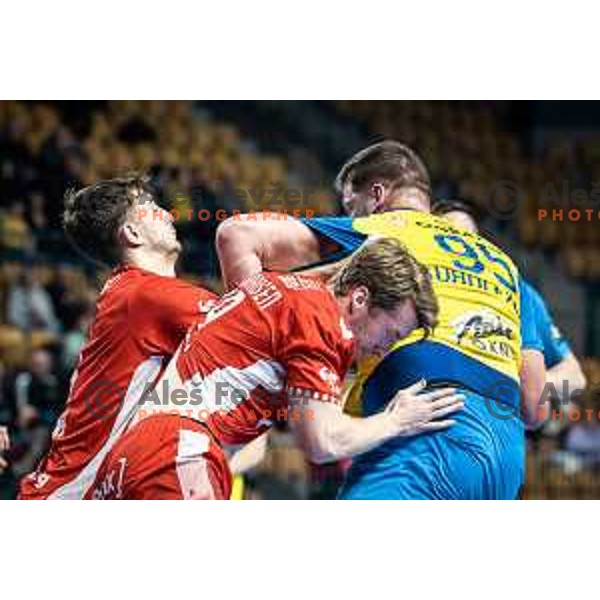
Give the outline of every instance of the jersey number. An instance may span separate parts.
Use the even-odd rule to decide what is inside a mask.
[[[482,243],[476,243],[475,247],[467,242],[458,235],[448,235],[438,234],[434,238],[437,243],[444,251],[457,257],[451,262],[455,267],[477,274],[481,273],[485,270],[486,266],[482,259],[488,262],[490,267],[497,282],[511,292],[516,294],[517,288],[517,284],[513,273],[505,259],[498,255],[493,253],[487,246]]]

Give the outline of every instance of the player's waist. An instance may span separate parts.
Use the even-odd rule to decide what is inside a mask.
[[[370,415],[380,411],[399,389],[413,384],[420,379],[425,379],[429,386],[450,385],[468,389],[486,398],[490,398],[512,407],[518,406],[520,401],[518,380],[442,343],[423,340],[416,343],[400,347],[389,353],[378,365],[365,382],[362,401],[363,414]]]

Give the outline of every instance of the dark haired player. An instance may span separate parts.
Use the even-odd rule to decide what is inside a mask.
[[[167,360],[171,358],[189,326],[201,320],[217,297],[210,292],[175,278],[175,265],[181,249],[170,215],[157,205],[155,192],[143,178],[130,177],[102,181],[66,196],[64,215],[64,231],[79,250],[93,260],[115,268],[99,296],[95,319],[73,375],[66,407],[56,426],[49,451],[35,472],[23,478],[20,487],[20,499],[81,499],[91,483],[102,460],[128,425],[137,408],[141,392],[159,376]]]

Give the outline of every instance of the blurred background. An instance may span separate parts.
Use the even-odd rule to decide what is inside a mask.
[[[1,101],[0,112],[0,423],[9,426],[13,442],[8,467],[0,476],[0,498],[14,498],[18,478],[31,471],[46,448],[52,428],[65,403],[70,375],[94,315],[96,295],[108,273],[81,259],[66,242],[59,223],[65,189],[140,170],[149,172],[166,205],[180,209],[239,210],[286,208],[277,189],[306,191],[301,210],[312,209],[317,214],[339,214],[342,208],[330,185],[339,167],[354,151],[384,137],[397,139],[415,148],[429,166],[437,198],[465,198],[477,203],[487,215],[483,224],[509,251],[528,279],[543,293],[557,323],[580,358],[591,387],[600,379],[600,102],[259,101],[106,101],[31,102]],[[600,498],[600,424],[565,420],[530,437],[525,498]],[[347,464],[316,467],[307,463],[283,427],[272,434],[265,462],[246,478],[245,495],[250,498],[333,498]],[[181,276],[221,291],[212,235],[219,221],[181,218],[177,224],[184,247]],[[594,208],[591,220],[568,220],[567,208]],[[538,219],[538,209],[566,209],[562,220]]]

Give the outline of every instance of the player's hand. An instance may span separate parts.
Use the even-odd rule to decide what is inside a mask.
[[[10,439],[8,431],[8,428],[4,426],[0,426],[0,453],[4,452],[10,449]]]
[[[427,381],[422,380],[407,388],[398,391],[387,407],[386,412],[392,422],[392,426],[397,429],[397,434],[403,436],[412,436],[420,433],[441,430],[449,427],[456,422],[451,419],[443,419],[464,407],[464,396],[456,393],[455,388],[444,388],[423,393]]]

